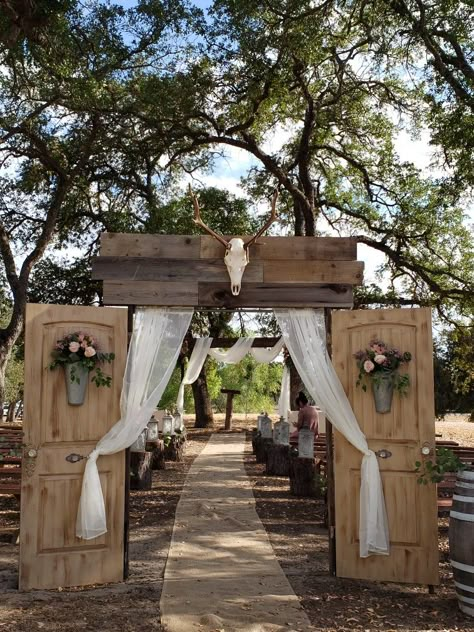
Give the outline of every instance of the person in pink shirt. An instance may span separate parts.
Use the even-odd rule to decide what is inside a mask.
[[[303,427],[308,428],[318,436],[318,429],[319,419],[317,411],[314,407],[309,405],[307,397],[303,392],[299,392],[296,402],[298,406],[299,410],[297,426],[298,431],[302,429]]]
[[[299,409],[297,425],[297,429],[291,436],[291,438],[296,438],[299,432],[303,427],[308,428],[315,434],[315,437],[318,436],[318,431],[319,419],[317,410],[312,406],[309,405],[306,395],[300,391],[296,400],[296,403]]]

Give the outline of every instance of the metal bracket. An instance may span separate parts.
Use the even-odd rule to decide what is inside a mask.
[[[377,457],[385,459],[389,458],[392,456],[392,452],[389,452],[391,451],[384,449],[382,449],[375,452],[375,453]]]
[[[88,457],[79,454],[73,453],[71,453],[65,457],[65,460],[71,463],[75,463],[79,462],[79,461],[87,458]]]

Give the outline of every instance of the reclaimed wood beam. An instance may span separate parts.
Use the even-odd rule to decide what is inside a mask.
[[[353,304],[352,286],[335,284],[276,284],[244,283],[238,296],[232,296],[229,282],[223,283],[195,282],[137,281],[107,281],[103,285],[103,299],[105,305],[145,305],[205,308],[226,308],[230,309],[292,307],[328,307],[351,308]]]
[[[96,257],[92,263],[92,276],[93,280],[116,281],[157,281],[188,282],[193,280],[211,282],[230,282],[227,270],[223,259],[195,259],[191,260],[136,257]],[[308,261],[303,264],[299,261],[250,261],[245,270],[243,278],[243,287],[250,283],[287,284],[297,283],[301,284],[324,283],[357,285],[362,283],[364,263],[356,261]]]
[[[211,282],[222,282],[230,279],[223,259],[166,259],[139,257],[95,257],[92,262],[92,278],[96,280],[124,281],[157,281],[184,282],[204,280]],[[263,282],[263,263],[257,261],[248,263],[245,272],[245,279],[249,282]]]
[[[224,258],[224,246],[208,235],[167,235],[143,234],[101,233],[100,255],[105,256],[155,257],[169,259]],[[260,238],[250,249],[250,260],[355,260],[357,256],[357,242],[356,238],[320,237],[292,237],[266,236]],[[249,235],[243,235],[243,239],[250,239]],[[225,236],[227,240],[233,236]]]

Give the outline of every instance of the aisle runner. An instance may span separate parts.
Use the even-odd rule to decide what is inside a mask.
[[[264,528],[256,512],[253,494],[243,465],[244,435],[213,435],[190,470],[177,508],[173,536],[166,568],[161,604],[162,622],[168,632],[249,632],[306,631],[311,629],[309,622],[275,557]]]

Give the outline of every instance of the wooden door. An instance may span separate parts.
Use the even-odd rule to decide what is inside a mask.
[[[87,541],[75,537],[76,518],[85,460],[73,464],[65,459],[71,453],[86,455],[93,449],[96,443],[120,417],[119,403],[127,351],[127,310],[121,309],[29,304],[26,311],[25,342],[25,371],[24,450],[22,469],[20,543],[20,589],[65,587],[119,581],[123,578],[124,452],[98,458],[98,464],[106,506],[108,533],[101,537]],[[67,404],[64,373],[61,367],[51,372],[47,367],[51,360],[50,354],[57,340],[74,331],[84,331],[93,335],[103,351],[116,353],[115,361],[102,367],[112,378],[112,387],[98,387],[89,382],[84,405],[74,406]]]
[[[351,446],[340,433],[335,433],[336,571],[338,576],[364,579],[433,584],[439,584],[436,486],[432,484],[424,486],[418,484],[414,461],[422,460],[421,449],[425,445],[434,450],[435,443],[433,379],[433,358],[430,308],[417,309],[346,311],[333,313],[333,362],[362,430],[366,436],[370,448],[375,451],[386,449],[391,453],[391,457],[378,459],[382,477],[389,524],[391,550],[389,556],[373,556],[363,559],[359,558],[359,496],[361,453]],[[367,347],[372,339],[381,339],[388,345],[413,354],[413,361],[400,367],[409,373],[411,382],[408,395],[402,398],[395,392],[390,413],[376,414],[370,387],[366,392],[356,385],[358,371],[353,353]]]

